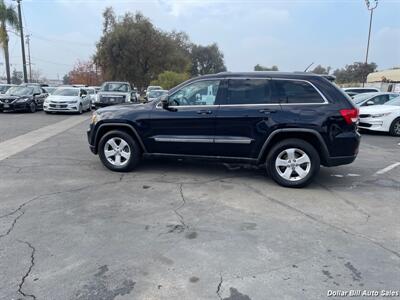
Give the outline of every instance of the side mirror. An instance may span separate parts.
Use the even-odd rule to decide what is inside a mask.
[[[163,109],[168,109],[169,104],[168,95],[162,95],[161,98],[161,105]]]
[[[374,101],[369,100],[369,101],[366,102],[366,105],[369,106],[376,104],[374,102]]]

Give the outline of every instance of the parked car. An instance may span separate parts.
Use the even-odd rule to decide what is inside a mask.
[[[380,105],[385,103],[396,97],[400,96],[400,94],[396,93],[390,93],[375,92],[371,93],[366,93],[358,94],[352,98],[353,101],[358,107],[376,105]]]
[[[353,97],[358,94],[374,92],[380,92],[380,90],[376,88],[368,87],[349,87],[347,88],[343,88],[343,91],[351,97]]]
[[[89,111],[91,108],[90,104],[90,100],[85,89],[81,88],[67,87],[62,87],[57,89],[54,93],[47,98],[44,103],[44,110],[46,113],[59,112],[73,112],[81,114],[84,111]]]
[[[96,95],[96,90],[92,87],[88,87],[86,88],[82,88],[86,91],[90,101],[90,107],[92,108],[94,101],[95,103]]]
[[[0,111],[25,111],[33,113],[37,110],[43,108],[43,103],[45,99],[48,95],[45,90],[38,85],[32,86],[27,86],[16,86],[9,88],[4,95],[0,95]]]
[[[0,84],[0,94],[5,94],[9,88],[13,87],[14,86],[16,85],[10,84]]]
[[[160,100],[138,105],[108,107],[100,109],[92,116],[90,128],[87,133],[91,151],[99,156],[103,164],[111,170],[122,172],[134,169],[143,157],[163,157],[205,159],[223,162],[241,162],[260,165],[265,163],[269,174],[278,184],[289,187],[303,187],[310,183],[319,171],[320,165],[333,166],[348,164],[354,161],[357,155],[360,141],[360,136],[357,130],[358,110],[347,96],[326,78],[308,73],[253,72],[249,73],[234,73],[226,72],[213,75],[207,75],[191,79],[171,89],[167,95],[162,96]]]
[[[362,107],[360,109],[360,117],[359,128],[372,131],[388,132],[390,134],[394,136],[400,136],[400,97],[396,97],[382,105],[377,105]]]
[[[94,107],[96,108],[125,103],[137,102],[136,93],[132,89],[131,85],[127,82],[105,82],[101,87],[100,91],[98,92],[94,102]]]
[[[144,91],[145,93],[145,100],[148,100],[149,94],[152,90],[162,90],[164,89],[160,86],[148,86],[146,90]]]
[[[148,96],[147,102],[148,101],[152,101],[156,100],[163,95],[168,94],[168,90],[151,90]]]

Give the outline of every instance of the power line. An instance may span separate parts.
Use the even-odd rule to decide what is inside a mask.
[[[37,39],[38,39],[54,43],[65,43],[67,44],[80,46],[87,47],[92,47],[95,45],[90,43],[85,43],[73,41],[60,39],[51,38],[45,37],[41,35],[31,31],[31,36]]]
[[[71,67],[75,66],[72,64],[68,64],[56,62],[52,61],[44,60],[40,58],[35,57],[31,57],[34,59],[38,61],[39,61],[50,64],[59,65]]]

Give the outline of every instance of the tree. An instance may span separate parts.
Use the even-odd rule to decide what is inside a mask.
[[[14,84],[18,85],[22,83],[23,76],[22,72],[18,71],[15,68],[12,73],[12,76],[10,81],[13,85]]]
[[[221,72],[226,71],[226,67],[224,63],[224,56],[218,47],[216,43],[207,46],[193,45],[191,51],[191,58],[192,64],[191,71],[191,75],[194,76],[209,74]]]
[[[161,31],[154,27],[150,20],[145,17],[140,13],[133,14],[129,13],[125,14],[122,18],[116,19],[113,10],[108,7],[104,13],[104,22],[103,35],[97,45],[97,49],[94,58],[95,63],[102,68],[104,79],[109,80],[120,80],[130,82],[141,88],[146,86],[161,73],[167,70],[180,73],[184,72],[190,63],[190,56],[187,36],[183,33],[169,33]]]
[[[335,70],[332,74],[336,76],[336,82],[341,83],[361,83],[365,82],[368,75],[370,73],[374,72],[377,68],[377,67],[376,63],[372,62],[370,63],[356,62],[350,65],[346,65],[345,68]]]
[[[254,71],[279,71],[278,67],[275,65],[273,65],[270,69],[269,67],[265,67],[259,64],[258,63],[255,67],[254,65]]]
[[[9,51],[9,47],[8,45],[9,41],[9,37],[7,31],[7,25],[16,30],[19,30],[18,19],[17,14],[13,6],[7,6],[4,2],[4,0],[0,0],[0,43],[3,49],[4,53],[6,69],[7,83],[11,82],[10,72]]]
[[[84,62],[78,61],[75,65],[72,71],[71,70],[67,76],[68,76],[68,80],[69,84],[73,84],[96,85],[100,85],[102,81],[101,76],[96,70],[95,66],[94,66],[93,62],[89,61]]]
[[[326,68],[320,65],[316,66],[311,72],[311,73],[318,74],[329,74],[331,70],[331,67],[330,66],[326,67]]]
[[[63,77],[63,84],[68,85],[70,84],[70,78],[68,74],[65,74]]]
[[[163,87],[163,88],[168,90],[177,85],[189,79],[190,78],[189,74],[185,73],[178,73],[170,71],[166,71],[158,75],[157,79],[152,81],[150,85],[157,85]]]

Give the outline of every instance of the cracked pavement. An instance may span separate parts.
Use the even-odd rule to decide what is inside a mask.
[[[354,164],[333,168],[322,168],[316,182],[307,188],[298,190],[282,188],[269,179],[262,168],[256,169],[242,166],[168,160],[151,160],[142,162],[136,171],[123,174],[113,173],[103,167],[97,157],[90,153],[85,136],[87,126],[85,122],[0,162],[0,299],[105,299],[228,299],[324,299],[328,290],[368,289],[399,289],[400,265],[400,225],[398,218],[400,211],[400,167],[376,176],[377,171],[400,160],[400,140],[389,136],[364,134],[359,155]],[[46,116],[42,112],[34,114],[0,114],[0,142],[67,118],[68,116]]]

